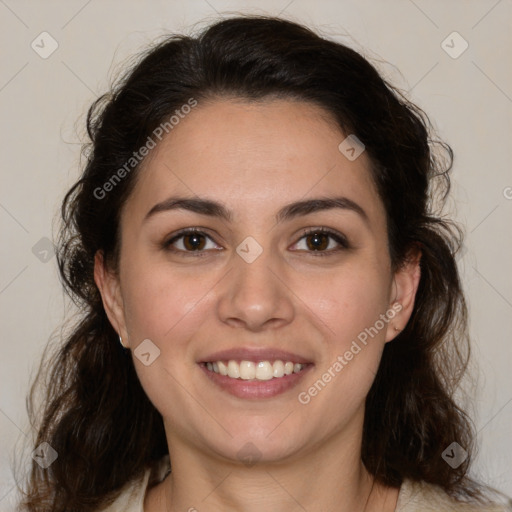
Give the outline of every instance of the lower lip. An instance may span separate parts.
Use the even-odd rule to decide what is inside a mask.
[[[258,399],[274,397],[291,389],[298,384],[304,376],[313,366],[313,364],[309,364],[299,372],[264,381],[258,380],[251,380],[235,379],[221,375],[207,369],[205,364],[198,364],[209,379],[217,385],[223,390],[239,398],[252,399]]]

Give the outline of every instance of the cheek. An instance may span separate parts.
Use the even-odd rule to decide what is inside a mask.
[[[216,280],[205,275],[199,276],[191,274],[185,276],[167,267],[157,265],[147,266],[135,263],[126,269],[123,291],[125,315],[129,334],[136,340],[151,339],[162,349],[172,340],[174,348],[193,335],[193,330],[199,328],[198,317],[204,310],[205,296],[208,290],[214,286]]]
[[[208,291],[214,287],[219,277],[202,275],[201,278],[189,275],[185,276],[168,268],[162,268],[155,264],[151,269],[138,264],[126,269],[124,291],[125,314],[136,372],[143,388],[153,404],[166,418],[176,418],[177,411],[190,422],[199,421],[196,417],[201,411],[193,397],[201,395],[194,389],[194,372],[200,371],[196,366],[194,355],[194,338],[207,322],[207,317],[213,306]],[[147,339],[151,340],[160,351],[158,356],[149,366],[145,366],[137,357],[137,345]],[[184,384],[188,390],[184,393]]]
[[[385,270],[377,265],[367,265],[362,262],[356,262],[324,276],[302,278],[296,285],[301,288],[297,295],[307,297],[306,304],[313,314],[323,321],[326,327],[326,333],[331,345],[336,346],[340,349],[365,329],[371,327],[379,319],[379,315],[385,312],[389,305],[389,291],[390,281]]]
[[[385,338],[388,322],[382,320],[381,315],[385,315],[389,308],[389,288],[390,282],[384,270],[375,265],[354,265],[330,276],[328,280],[317,280],[317,286],[313,286],[307,280],[303,282],[302,295],[308,297],[307,305],[313,317],[321,321],[325,335],[321,359],[314,374],[303,389],[315,403],[315,407],[338,407],[340,411],[353,411],[361,405],[372,384],[379,365],[385,342]]]

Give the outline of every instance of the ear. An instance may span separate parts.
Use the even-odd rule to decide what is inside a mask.
[[[404,329],[412,314],[414,307],[416,293],[419,285],[421,274],[420,264],[421,254],[421,250],[416,246],[409,251],[405,261],[395,273],[393,279],[393,284],[391,292],[390,301],[391,309],[396,313],[392,318],[387,325],[386,337],[385,341],[387,342],[392,340]]]
[[[128,345],[128,336],[126,327],[123,303],[119,280],[117,275],[107,268],[102,251],[97,251],[95,255],[94,270],[94,279],[101,295],[104,308],[107,315],[112,326],[122,338],[125,345]]]

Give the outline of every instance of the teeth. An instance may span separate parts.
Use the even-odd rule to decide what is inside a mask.
[[[208,370],[230,378],[246,380],[269,380],[273,378],[280,378],[286,375],[299,372],[303,369],[305,365],[298,363],[294,363],[290,361],[284,362],[278,359],[272,363],[269,361],[260,361],[257,363],[250,361],[243,360],[239,363],[233,360],[229,360],[226,365],[224,361],[207,362],[206,366]]]
[[[241,379],[246,380],[250,380],[255,378],[256,374],[256,368],[254,363],[249,361],[241,361],[240,365],[239,366],[239,374]]]
[[[270,362],[266,361],[261,361],[257,363],[256,369],[255,376],[257,380],[269,380],[273,378],[273,366]]]
[[[284,376],[284,363],[280,360],[278,360],[274,362],[273,367],[273,377],[279,378],[280,377]]]
[[[240,378],[240,367],[236,361],[230,360],[228,363],[228,369],[227,367],[228,372],[228,376],[232,378]]]
[[[218,361],[220,362],[217,362],[219,373],[224,376],[226,376],[228,373],[227,367],[222,361]]]

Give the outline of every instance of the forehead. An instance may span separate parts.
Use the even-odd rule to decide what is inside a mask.
[[[360,203],[371,217],[383,216],[384,212],[369,171],[370,161],[364,152],[352,162],[340,151],[339,146],[346,137],[326,111],[309,103],[282,99],[253,102],[225,99],[198,105],[176,125],[151,152],[143,163],[134,191],[126,206],[133,221],[142,218],[153,205],[177,193],[188,196],[212,199],[227,204],[238,218],[254,215],[261,217],[271,216],[285,204],[306,198],[342,195]]]

